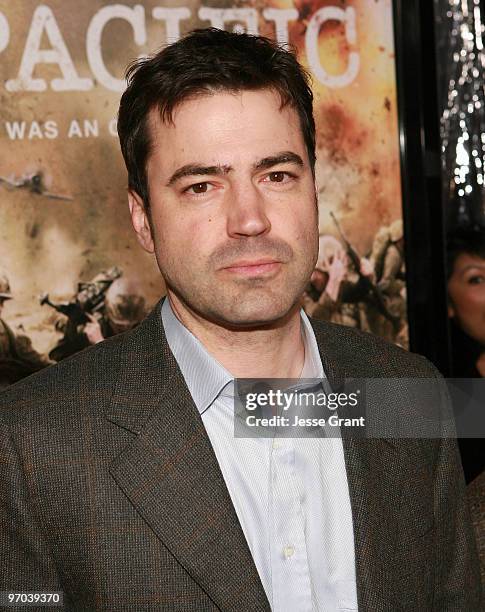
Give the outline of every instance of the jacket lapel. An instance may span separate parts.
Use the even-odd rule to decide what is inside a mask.
[[[341,431],[352,512],[354,535],[357,589],[359,612],[383,612],[388,610],[396,595],[393,564],[397,533],[399,528],[395,503],[402,476],[397,459],[397,448],[391,439],[364,438],[361,431],[343,426]],[[339,389],[346,379],[372,378],[376,372],[370,372],[362,354],[345,345],[329,324],[312,321],[324,369],[332,389]],[[351,412],[339,411],[341,417],[354,416]]]
[[[110,466],[110,473],[143,518],[167,548],[221,610],[242,612],[270,611],[269,605],[205,428],[163,333],[160,304],[137,329],[125,336],[121,356],[120,374],[112,399],[109,420],[123,428],[137,434]]]

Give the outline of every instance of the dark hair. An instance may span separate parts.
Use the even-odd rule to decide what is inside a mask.
[[[450,233],[447,238],[447,274],[449,279],[453,273],[454,266],[457,259],[461,254],[467,254],[485,259],[485,229],[475,228],[462,228]]]
[[[185,37],[163,49],[153,56],[136,60],[129,67],[126,74],[128,86],[121,98],[117,126],[122,152],[128,172],[128,186],[143,199],[145,206],[150,206],[146,172],[146,163],[151,147],[148,119],[149,112],[157,107],[163,121],[171,121],[174,108],[187,98],[210,92],[273,89],[281,96],[281,108],[289,104],[298,112],[303,136],[313,173],[315,164],[315,128],[312,106],[313,97],[310,87],[310,77],[298,62],[294,53],[266,38],[242,33],[231,33],[214,28],[195,30]]]

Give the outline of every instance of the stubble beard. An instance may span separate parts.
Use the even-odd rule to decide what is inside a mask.
[[[305,286],[313,268],[311,262],[294,267],[289,263],[283,264],[283,268],[274,278],[239,278],[218,280],[218,272],[212,271],[201,276],[212,281],[200,283],[200,277],[194,277],[187,269],[179,278],[183,278],[185,282],[178,282],[169,274],[164,274],[166,284],[188,310],[193,311],[197,316],[228,329],[240,329],[270,326],[285,318],[299,303]],[[285,265],[291,268],[285,270]]]

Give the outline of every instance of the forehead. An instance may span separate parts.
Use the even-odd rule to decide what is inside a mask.
[[[308,159],[297,111],[290,104],[282,107],[280,95],[272,90],[256,90],[258,91],[216,92],[187,99],[175,108],[172,117],[172,121],[162,121],[158,109],[151,109],[148,122],[151,146],[151,151],[148,161],[148,171],[152,161],[169,169],[182,163],[198,162],[228,164],[251,162],[278,151],[292,149],[304,159]]]
[[[454,272],[461,272],[467,269],[472,267],[485,269],[485,258],[481,257],[477,255],[466,253],[462,253],[455,259]]]
[[[452,277],[456,278],[465,273],[471,268],[480,268],[481,270],[485,270],[485,258],[481,257],[478,255],[473,255],[470,253],[460,253],[456,259],[453,268],[453,272]]]

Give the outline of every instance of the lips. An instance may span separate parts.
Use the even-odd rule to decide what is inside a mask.
[[[261,259],[257,260],[243,260],[235,262],[230,265],[223,268],[224,271],[231,273],[249,276],[260,275],[274,272],[278,270],[281,265],[281,262],[273,259]]]
[[[265,258],[266,259],[250,260],[242,260],[232,263],[225,268],[232,268],[247,267],[279,263],[279,261],[273,259]]]

